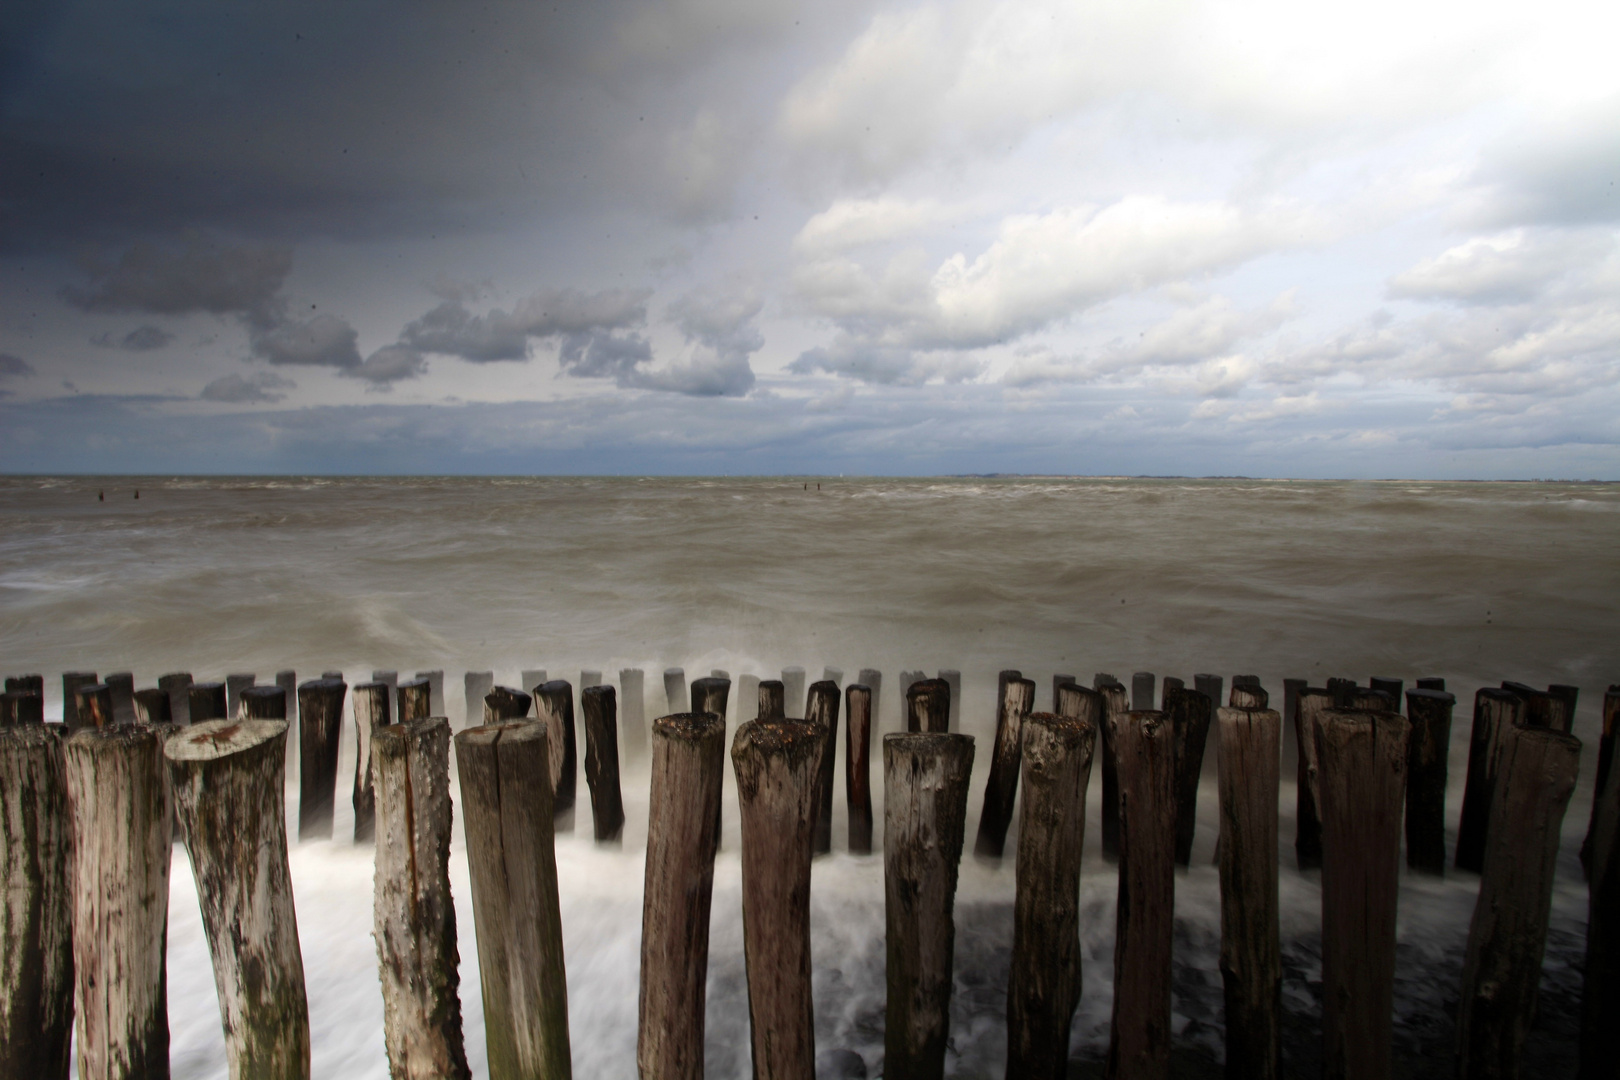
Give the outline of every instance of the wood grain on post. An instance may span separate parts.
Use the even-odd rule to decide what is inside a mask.
[[[578,775],[577,740],[573,688],[566,680],[550,680],[535,689],[534,700],[536,718],[547,725],[553,795],[554,818],[558,829],[569,830],[573,829]]]
[[[1589,911],[1581,1004],[1580,1080],[1606,1080],[1612,1076],[1620,1045],[1615,1017],[1620,1015],[1620,786],[1611,770],[1597,790],[1589,841]],[[1620,686],[1611,686],[1605,701],[1605,723],[1614,715],[1610,710],[1611,701],[1620,696]]]
[[[716,674],[703,679],[694,680],[691,687],[691,713],[711,712],[725,720],[728,710],[730,691],[730,676]],[[716,806],[715,833],[718,845],[723,834],[722,806],[724,796]],[[722,793],[724,784],[722,769]]]
[[[171,844],[169,809],[159,732],[145,725],[77,729],[63,745],[66,783],[72,818],[73,908],[73,956],[78,1072],[84,1078],[167,1077],[169,1060],[166,953]]]
[[[805,714],[801,711],[806,703],[806,675],[803,667],[791,666],[783,669],[781,675],[787,707],[792,709],[799,718]]]
[[[616,691],[612,686],[594,685],[581,690],[581,699],[586,737],[585,775],[591,796],[594,838],[598,843],[620,839],[625,819],[620,782]]]
[[[953,914],[974,749],[972,736],[946,733],[890,733],[883,738],[885,790],[886,1010],[884,1073],[886,1080],[941,1080],[944,1074],[953,972],[954,928]]]
[[[297,707],[297,676],[294,670],[287,669],[276,672],[275,685],[283,689],[287,706],[287,714],[284,718],[288,721],[287,748],[289,770],[295,765],[298,759],[298,749],[297,745],[299,730]]]
[[[431,684],[426,678],[418,678],[399,683],[396,692],[398,704],[397,723],[406,723],[431,717]]]
[[[134,675],[130,672],[116,672],[106,676],[102,681],[109,689],[111,699],[113,722],[120,725],[132,724],[136,722],[134,695]]]
[[[1482,688],[1476,694],[1467,771],[1454,860],[1456,868],[1479,872],[1483,869],[1486,840],[1501,748],[1508,731],[1523,719],[1524,703],[1521,697],[1507,690]]]
[[[1573,732],[1574,721],[1578,703],[1579,693],[1579,688],[1573,685],[1557,684],[1548,685],[1547,692],[1563,704],[1563,725],[1560,730],[1567,734]]]
[[[67,672],[62,675],[63,703],[62,723],[70,729],[81,726],[78,711],[78,700],[76,692],[79,687],[98,683],[95,673],[83,672]]]
[[[503,686],[495,686],[484,696],[482,717],[484,726],[528,718],[533,705],[533,699],[529,693]]]
[[[287,854],[283,792],[285,721],[212,720],[183,730],[165,744],[176,804],[200,900],[204,932],[210,948],[231,1076],[259,1080],[309,1080],[310,1046],[306,991]]]
[[[869,688],[871,692],[871,712],[870,716],[871,730],[875,734],[881,730],[881,696],[882,674],[878,669],[861,669],[857,678],[857,683]]]
[[[942,679],[923,679],[912,684],[906,691],[906,730],[912,732],[927,732],[944,733],[950,730],[951,692],[949,683]]]
[[[43,696],[44,688],[44,677],[40,674],[27,674],[19,676],[6,676],[4,683],[5,692],[35,693]]]
[[[715,854],[719,838],[715,828],[721,799],[726,727],[723,718],[709,713],[685,713],[658,718],[653,727],[648,840],[645,866],[637,1062],[642,1077],[664,1080],[702,1080],[704,1073],[704,1042],[708,951]]]
[[[1222,941],[1220,965],[1224,987],[1226,1046],[1225,1075],[1232,1080],[1276,1080],[1281,1074],[1281,967],[1279,921],[1278,807],[1281,718],[1276,711],[1223,708],[1217,714],[1222,751],[1219,764],[1219,792],[1222,842],[1219,854]]]
[[[816,794],[825,735],[806,721],[775,718],[749,721],[738,728],[731,751],[739,797],[742,844],[743,923],[754,1077],[758,1080],[815,1080],[815,1043],[811,971],[809,907],[813,833],[817,816]]]
[[[167,692],[158,688],[137,690],[134,695],[136,722],[143,724],[172,724],[171,699]]]
[[[0,695],[0,725],[43,724],[43,696],[37,693],[18,691],[7,691]]]
[[[1445,691],[1415,689],[1406,692],[1406,711],[1411,727],[1408,745],[1408,763],[1405,820],[1407,864],[1411,870],[1443,876],[1446,861],[1445,838],[1445,801],[1452,714],[1456,697]]]
[[[488,671],[466,671],[464,675],[465,703],[463,721],[463,727],[478,726],[482,720],[485,696],[495,687],[493,673]]]
[[[1234,680],[1229,697],[1229,707],[1240,709],[1269,709],[1269,694],[1257,683],[1240,683]]]
[[[40,722],[0,729],[0,886],[6,901],[0,905],[0,1075],[21,1080],[68,1080],[74,1012],[72,821],[61,732]]]
[[[227,717],[234,719],[240,716],[240,702],[242,691],[256,684],[256,676],[251,673],[226,674],[225,680],[227,700]]]
[[[354,839],[357,844],[374,840],[376,810],[373,763],[374,753],[373,742],[377,732],[391,723],[390,695],[388,684],[380,682],[367,682],[354,687],[352,710],[355,724],[356,766],[352,798],[354,813]]]
[[[1094,679],[1094,687],[1105,698],[1105,718],[1099,729],[1102,754],[1101,843],[1104,858],[1109,861],[1117,861],[1119,857],[1119,818],[1120,812],[1116,754],[1112,744],[1113,722],[1130,710],[1126,688],[1111,675],[1099,674]]]
[[[299,839],[328,839],[332,838],[338,758],[342,737],[343,702],[348,689],[342,679],[307,680],[298,689],[301,732],[299,738],[300,766]]]
[[[1519,682],[1503,681],[1501,688],[1519,697],[1523,704],[1521,723],[1533,727],[1547,727],[1567,732],[1572,718],[1567,709],[1567,702],[1562,698]]]
[[[569,1080],[571,1069],[566,976],[557,885],[548,726],[540,721],[520,720],[467,729],[455,736],[482,990],[490,1080]]]
[[[1603,794],[1611,770],[1616,731],[1620,726],[1620,686],[1610,685],[1603,701],[1592,803],[1588,830],[1580,850],[1580,859],[1583,869],[1590,881],[1592,853]]]
[[[780,680],[761,680],[758,685],[758,698],[757,717],[763,719],[785,717],[785,687]]]
[[[1210,700],[1198,691],[1166,685],[1163,696],[1163,710],[1171,727],[1174,759],[1174,796],[1176,808],[1175,843],[1175,860],[1178,865],[1189,866],[1196,828],[1198,790],[1211,722]]]
[[[442,668],[415,672],[415,678],[428,680],[430,688],[430,717],[447,717],[447,712],[444,688],[444,673]]]
[[[274,685],[246,687],[239,702],[241,715],[247,719],[264,720],[286,720],[288,711],[287,697],[281,687]]]
[[[1070,1027],[1081,995],[1081,949],[1079,937],[1078,893],[1085,825],[1086,794],[1100,717],[1064,717],[1035,712],[1024,718],[1022,746],[1023,797],[1017,846],[1013,950],[1009,977],[1007,1076],[1040,1080],[1062,1080],[1066,1077]]]
[[[1078,684],[1076,677],[1068,674],[1054,674],[1052,678],[1052,700],[1051,711],[1061,714],[1061,709],[1059,705],[1061,688]]]
[[[817,777],[817,806],[813,845],[813,854],[824,854],[831,851],[833,801],[840,701],[841,697],[837,684],[829,679],[813,683],[807,692],[805,720],[816,726],[822,733],[824,745]]]
[[[111,728],[114,724],[112,706],[111,689],[104,683],[79,684],[74,690],[75,705],[74,709],[75,721],[67,725],[70,729],[87,728]]]
[[[845,771],[848,814],[848,847],[852,854],[871,854],[873,824],[870,779],[870,758],[873,695],[870,688],[856,682],[845,689],[846,709],[846,726]]]
[[[684,668],[679,667],[666,668],[663,675],[668,714],[679,714],[687,704],[688,698]]]
[[[1020,672],[1010,669],[1000,672],[995,735],[974,852],[976,857],[999,861],[1003,856],[1006,836],[1015,806],[1022,759],[1022,727],[1024,718],[1032,713],[1035,683],[1023,678]]]
[[[226,689],[223,682],[211,681],[192,682],[187,689],[188,721],[191,725],[214,719],[224,719],[227,715]]]
[[[376,846],[374,885],[374,926],[384,1010],[384,1035],[392,1080],[471,1080],[464,1045],[459,986],[457,924],[449,877],[449,857],[453,820],[448,758],[450,735],[448,719],[439,717],[379,726],[370,745],[375,764]],[[361,687],[355,688],[358,707]]]
[[[1154,673],[1148,672],[1137,672],[1132,675],[1131,690],[1131,709],[1136,710],[1153,710],[1155,706],[1156,677]]]
[[[960,730],[961,686],[961,674],[959,670],[951,669],[938,670],[936,677],[947,684],[948,692],[949,712],[947,720],[948,730],[954,732]]]
[[[1400,842],[1409,722],[1395,712],[1379,713],[1333,708],[1321,715],[1316,727],[1323,840],[1322,890],[1323,1074],[1327,1080],[1383,1080],[1391,1075],[1394,976]]]
[[[1549,728],[1517,727],[1509,731],[1503,744],[1481,885],[1470,928],[1462,980],[1457,1023],[1457,1077],[1514,1080],[1520,1076],[1524,1044],[1535,1017],[1562,821],[1576,782],[1581,744],[1574,736]]]
[[[619,673],[619,699],[621,730],[626,756],[633,761],[645,760],[649,746],[649,735],[645,711],[644,672],[640,669],[621,669]]]
[[[1319,795],[1319,772],[1316,731],[1321,718],[1334,704],[1333,692],[1327,689],[1306,687],[1299,692],[1295,719],[1296,741],[1298,749],[1296,798],[1296,831],[1295,846],[1297,866],[1299,870],[1316,869],[1322,867],[1323,841]]]

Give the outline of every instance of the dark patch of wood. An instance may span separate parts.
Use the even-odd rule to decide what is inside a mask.
[[[999,673],[995,735],[974,852],[977,857],[997,861],[1001,859],[1016,802],[1022,758],[1022,724],[1033,708],[1034,682],[1023,678],[1019,670],[1007,669]]]
[[[406,723],[417,720],[426,719],[432,716],[432,684],[427,678],[416,678],[398,683],[396,692],[398,704],[397,717],[399,723]]]
[[[1295,727],[1298,752],[1296,798],[1296,836],[1295,840],[1296,864],[1301,871],[1322,867],[1323,837],[1319,806],[1319,770],[1317,750],[1316,730],[1321,718],[1334,704],[1335,699],[1333,690],[1307,687],[1300,691],[1296,708]]]
[[[1452,715],[1455,703],[1455,696],[1445,691],[1415,689],[1406,692],[1407,716],[1411,726],[1409,739],[1405,823],[1407,865],[1412,871],[1443,876],[1446,862],[1445,833],[1445,802]]]
[[[79,684],[74,690],[75,705],[74,710],[75,720],[67,725],[70,730],[81,728],[110,728],[114,725],[111,690],[105,683]]]
[[[1204,694],[1179,687],[1166,686],[1164,693],[1164,712],[1172,730],[1174,763],[1175,839],[1175,860],[1178,865],[1189,866],[1196,828],[1198,791],[1212,715],[1209,700]]]
[[[211,681],[192,682],[187,688],[188,714],[188,723],[197,724],[210,720],[227,718],[226,689],[223,682]]]
[[[850,852],[856,854],[870,854],[872,850],[873,816],[870,780],[870,759],[873,693],[870,687],[856,682],[845,689],[846,729],[845,771],[848,812],[848,844]]]
[[[777,717],[785,717],[785,688],[780,680],[762,680],[758,685],[758,695],[757,716],[761,719]]]
[[[1111,862],[1117,862],[1119,857],[1119,790],[1116,755],[1112,744],[1110,720],[1123,716],[1129,709],[1128,697],[1124,686],[1111,675],[1099,673],[1094,678],[1094,688],[1105,696],[1106,702],[1105,719],[1099,730],[1102,750],[1101,844],[1104,858]]]
[[[332,838],[338,757],[342,736],[343,703],[348,687],[341,679],[317,679],[304,682],[298,689],[300,732],[299,741],[300,763],[299,840]]]
[[[824,743],[817,776],[816,819],[813,840],[813,854],[827,854],[831,851],[833,798],[841,695],[837,683],[831,680],[821,680],[812,684],[807,691],[805,720],[814,725],[822,732]]]
[[[591,797],[594,837],[597,842],[618,841],[625,821],[620,781],[616,691],[612,686],[594,685],[581,690],[581,699],[586,738],[585,774]],[[695,684],[710,681],[699,679]]]
[[[63,707],[62,723],[71,730],[82,725],[79,717],[77,691],[80,687],[98,683],[95,673],[86,672],[67,672],[62,675]]]
[[[578,775],[577,732],[574,711],[573,686],[567,680],[550,680],[534,690],[535,717],[548,725],[548,746],[551,757],[551,772],[554,794],[554,815],[557,831],[571,831],[573,827]]]
[[[951,688],[944,679],[920,679],[906,689],[906,730],[912,732],[925,732],[948,733],[951,708]]]
[[[1483,687],[1476,693],[1467,771],[1454,860],[1456,868],[1478,872],[1482,870],[1501,745],[1508,729],[1522,720],[1524,709],[1523,699],[1510,691]]]
[[[388,683],[377,681],[359,684],[354,688],[352,710],[355,728],[356,766],[352,796],[354,815],[354,839],[357,844],[373,841],[375,834],[375,817],[376,813],[373,741],[378,730],[391,724],[391,697]]]

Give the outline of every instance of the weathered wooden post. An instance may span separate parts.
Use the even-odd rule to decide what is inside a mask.
[[[974,748],[972,736],[944,733],[890,733],[883,738],[885,773],[885,868],[887,987],[884,1075],[889,1080],[940,1080],[944,1075],[953,969],[954,931],[953,913]]]
[[[1589,835],[1589,910],[1581,1013],[1580,1080],[1596,1080],[1612,1076],[1617,1053],[1616,1016],[1620,1016],[1620,788],[1612,769],[1596,792],[1592,826]],[[1611,687],[1605,702],[1605,721],[1610,717],[1609,701],[1620,695],[1620,687]]]
[[[1369,678],[1368,688],[1385,693],[1395,705],[1397,712],[1403,699],[1403,679],[1373,676]]]
[[[783,669],[781,675],[787,706],[802,715],[803,703],[806,703],[805,672],[802,667],[792,666]]]
[[[88,1078],[167,1076],[169,1048],[166,981],[166,952],[171,834],[159,732],[147,726],[125,726],[77,729],[63,745],[66,783],[72,818],[73,908],[73,959],[79,1076]]]
[[[907,730],[911,732],[948,732],[952,707],[949,683],[942,679],[923,679],[912,684],[906,691],[906,706]]]
[[[1297,738],[1298,699],[1301,692],[1308,687],[1305,679],[1284,679],[1284,690],[1282,716],[1282,773],[1287,774],[1298,770],[1299,750]]]
[[[111,699],[113,723],[121,725],[136,723],[134,696],[134,677],[132,672],[116,672],[106,676],[103,683],[108,687]]]
[[[706,678],[695,680],[691,686],[691,711],[695,713],[712,712],[724,721],[727,715],[730,690],[729,675],[712,675]],[[721,819],[721,803],[717,803],[715,833],[718,843],[723,834],[723,823]],[[722,771],[722,793],[724,784]]]
[[[1563,711],[1562,715],[1563,725],[1561,729],[1566,733],[1572,733],[1579,695],[1579,688],[1573,685],[1559,684],[1550,684],[1547,689],[1548,693],[1563,704]]]
[[[639,761],[646,757],[649,747],[649,736],[645,711],[644,672],[640,669],[621,669],[619,673],[619,698],[621,729],[626,755],[631,761]]]
[[[1415,688],[1422,689],[1446,691],[1446,679],[1438,677],[1426,677],[1415,680]]]
[[[1300,871],[1322,867],[1323,836],[1319,805],[1319,772],[1316,731],[1321,718],[1334,704],[1333,692],[1327,689],[1306,687],[1299,692],[1296,710],[1296,740],[1298,749],[1296,803],[1296,834],[1295,845],[1297,866]]]
[[[1119,804],[1116,754],[1112,742],[1113,727],[1111,722],[1130,711],[1126,688],[1112,675],[1100,673],[1094,677],[1093,687],[1104,696],[1106,708],[1105,720],[1099,729],[1102,754],[1101,840],[1105,860],[1117,862],[1119,857]]]
[[[840,701],[841,696],[836,683],[829,680],[822,680],[811,685],[807,693],[805,720],[816,726],[822,733],[824,744],[817,777],[816,806],[816,822],[813,838],[813,853],[818,855],[831,852],[833,795]]]
[[[947,722],[949,731],[955,732],[960,730],[961,675],[959,670],[949,669],[944,669],[937,672],[937,678],[947,683],[948,693],[949,711]]]
[[[1077,677],[1069,674],[1054,674],[1052,678],[1052,702],[1051,711],[1062,714],[1060,706],[1062,687],[1078,685]]]
[[[704,1040],[708,946],[715,852],[719,838],[716,828],[721,797],[725,747],[725,719],[707,712],[666,716],[654,722],[648,841],[645,868],[637,1061],[641,1076],[663,1080],[702,1080],[704,1073]]]
[[[1156,675],[1150,672],[1137,672],[1132,675],[1131,692],[1131,709],[1138,711],[1149,711],[1154,709],[1155,703]]]
[[[758,683],[758,706],[757,717],[762,718],[785,717],[785,688],[779,680],[763,680]]]
[[[1240,683],[1234,680],[1229,697],[1229,707],[1241,709],[1265,709],[1269,707],[1269,694],[1257,683]]]
[[[241,715],[247,719],[268,720],[285,720],[288,712],[286,695],[278,685],[248,687],[244,689],[240,702]]]
[[[1024,720],[1032,711],[1035,683],[1023,678],[1020,671],[1009,669],[1000,672],[995,737],[974,851],[976,857],[999,861],[1003,856],[1006,836],[1015,806],[1022,758],[1022,727]]]
[[[242,691],[256,684],[256,676],[251,673],[235,673],[226,675],[225,679],[227,703],[227,717],[232,718],[238,718],[240,709],[240,699]]]
[[[426,678],[418,678],[399,683],[397,687],[398,713],[398,723],[407,723],[415,720],[426,719],[431,716],[431,684]]]
[[[582,689],[581,700],[586,736],[585,774],[591,797],[594,837],[597,842],[615,841],[620,838],[625,820],[620,783],[616,691],[612,686],[594,685]]]
[[[870,688],[856,682],[845,689],[846,733],[845,764],[848,813],[848,847],[852,854],[871,854],[873,822],[870,782],[870,757],[873,694]]]
[[[1109,717],[1119,777],[1120,861],[1115,948],[1114,993],[1108,1073],[1112,1078],[1170,1078],[1170,1065],[1176,818],[1173,730],[1162,711],[1134,710]]]
[[[1515,727],[1504,738],[1488,836],[1484,870],[1468,938],[1457,1023],[1457,1077],[1464,1078],[1519,1078],[1524,1044],[1535,1017],[1561,825],[1576,782],[1581,744],[1574,736],[1549,728]]]
[[[899,689],[903,700],[911,685],[926,678],[926,672],[921,670],[908,670],[902,669],[899,674]]]
[[[444,689],[444,673],[442,668],[415,672],[415,678],[428,680],[430,688],[430,711],[428,715],[432,717],[447,717]]]
[[[210,948],[232,1075],[270,1080],[309,1080],[310,1052],[307,1000],[287,856],[283,793],[285,721],[213,720],[184,729],[165,743],[176,805],[199,894],[204,931]]]
[[[21,676],[6,676],[4,683],[5,692],[33,693],[43,696],[44,688],[44,677],[40,674],[26,674]]]
[[[489,671],[466,671],[464,675],[465,708],[463,720],[463,727],[478,726],[482,721],[485,697],[495,687],[493,673]]]
[[[68,1080],[74,1012],[74,975],[72,917],[75,901],[72,855],[72,825],[61,733],[57,728],[33,722],[0,730],[0,888],[6,901],[0,905],[0,1075],[21,1080]],[[103,822],[109,832],[122,822]]]
[[[876,735],[881,729],[881,696],[882,674],[876,669],[861,669],[857,679],[857,684],[867,686],[871,692],[871,704],[870,723],[872,732]]]
[[[529,693],[502,686],[495,686],[484,696],[482,717],[484,726],[527,718],[533,705],[533,698]]]
[[[1482,688],[1476,694],[1468,763],[1454,862],[1457,868],[1479,872],[1483,869],[1487,830],[1491,819],[1491,807],[1501,746],[1507,731],[1523,719],[1523,698],[1507,690]]]
[[[1323,1075],[1329,1080],[1373,1080],[1390,1077],[1400,839],[1409,723],[1396,712],[1379,713],[1331,708],[1319,717],[1316,728],[1323,841],[1322,884],[1323,924]]]
[[[665,670],[663,674],[668,714],[679,714],[686,705],[688,698],[684,668],[678,667],[670,667]]]
[[[1189,866],[1196,828],[1198,790],[1211,720],[1209,698],[1195,690],[1169,686],[1167,681],[1163,696],[1163,708],[1172,732],[1175,812],[1175,860],[1178,865]]]
[[[62,675],[63,707],[62,722],[70,729],[80,726],[77,691],[81,687],[98,683],[95,673],[85,672],[67,672]]]
[[[75,703],[76,723],[67,725],[70,729],[80,727],[108,728],[115,725],[112,704],[111,688],[103,683],[80,684],[75,689]]]
[[[825,740],[821,729],[805,721],[778,718],[753,720],[739,726],[731,751],[739,795],[742,846],[743,920],[754,1077],[758,1080],[815,1080],[815,1048],[810,947],[809,904],[813,834],[817,817],[817,785]]]
[[[1326,680],[1326,689],[1333,698],[1334,707],[1348,707],[1350,697],[1358,688],[1354,680],[1335,677],[1331,677]]]
[[[570,832],[573,828],[578,774],[577,735],[574,712],[573,687],[565,680],[550,680],[535,689],[534,700],[536,718],[547,724],[555,824],[554,829]]]
[[[0,695],[0,725],[43,724],[43,696],[37,693],[18,691],[7,691]]]
[[[471,1080],[464,1047],[459,987],[457,925],[448,872],[453,813],[449,785],[449,723],[438,717],[378,727],[371,744],[375,765],[377,839],[374,882],[374,923],[384,1010],[384,1034],[393,1080]],[[358,708],[363,687],[356,687],[355,703]]]
[[[288,713],[284,718],[288,723],[287,743],[288,769],[293,768],[298,759],[297,737],[299,732],[297,708],[297,678],[295,670],[286,669],[276,672],[275,685],[283,689]]]
[[[391,724],[390,694],[386,682],[367,682],[354,687],[352,710],[355,724],[356,766],[352,798],[354,813],[354,839],[357,844],[374,840],[376,808],[373,765],[374,752],[373,741],[378,730]]]
[[[566,977],[557,886],[547,723],[520,719],[466,730],[455,737],[483,998],[490,1080],[568,1080],[571,1074]]]
[[[1085,824],[1086,794],[1100,716],[1064,717],[1035,712],[1022,719],[1022,773],[1024,789],[1017,846],[1013,945],[1008,994],[1008,1054],[1006,1076],[1037,1080],[1062,1080],[1066,1077],[1070,1028],[1081,994],[1081,951],[1078,929],[1078,894]],[[1103,702],[1084,698],[1095,710]]]
[[[1452,714],[1455,701],[1454,695],[1444,691],[1414,689],[1406,692],[1406,711],[1410,726],[1405,821],[1407,864],[1411,870],[1443,876],[1446,860],[1444,815]]]
[[[1584,871],[1590,881],[1592,873],[1591,862],[1600,807],[1603,801],[1603,794],[1611,769],[1616,730],[1620,725],[1620,685],[1611,685],[1604,698],[1592,801],[1588,830],[1580,850],[1580,860]]]
[[[302,729],[299,740],[300,768],[299,839],[330,839],[333,833],[336,775],[342,732],[343,703],[348,688],[341,679],[324,679],[308,680],[299,687],[299,716]]]
[[[161,675],[156,685],[170,695],[170,712],[173,722],[184,725],[192,722],[189,711],[190,696],[189,689],[193,682],[192,674],[183,672]]]
[[[227,708],[226,688],[223,682],[203,681],[191,683],[187,690],[189,724],[197,724],[208,720],[227,718]]]
[[[134,695],[136,722],[143,724],[172,724],[171,699],[167,692],[158,688],[137,690]]]
[[[1226,1076],[1232,1080],[1276,1080],[1281,1074],[1281,981],[1278,842],[1279,747],[1283,722],[1276,711],[1224,708],[1218,711],[1219,736],[1223,749],[1218,766],[1222,843],[1218,854],[1221,894],[1221,969],[1224,987],[1226,1043]]]

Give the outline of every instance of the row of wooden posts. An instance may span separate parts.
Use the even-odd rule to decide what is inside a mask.
[[[9,679],[0,718],[0,836],[8,899],[0,932],[0,1077],[66,1077],[73,1017],[78,1016],[80,1077],[167,1077],[166,936],[170,844],[181,837],[192,859],[234,1077],[308,1077],[309,1023],[288,863],[283,798],[290,694],[286,685],[230,687],[174,675],[153,691],[131,692],[134,716],[121,716],[113,684],[64,675],[65,725],[42,723],[40,676]],[[1174,869],[1190,860],[1199,772],[1212,719],[1218,737],[1220,883],[1227,1076],[1273,1078],[1281,1071],[1278,807],[1283,718],[1254,677],[1234,678],[1227,707],[1212,708],[1218,682],[1167,680],[1155,710],[1152,678],[1053,681],[1054,713],[1032,712],[1035,683],[1010,670],[999,676],[996,729],[974,852],[996,861],[1018,811],[1014,939],[1007,1001],[1008,1077],[1063,1078],[1080,987],[1078,892],[1088,779],[1100,748],[1104,854],[1120,864],[1109,1076],[1169,1077]],[[1403,823],[1409,869],[1439,874],[1445,868],[1444,801],[1453,698],[1438,680],[1420,680],[1397,712],[1401,685],[1333,680],[1322,690],[1287,680],[1284,707],[1299,742],[1296,859],[1322,873],[1324,1074],[1367,1079],[1390,1075],[1397,885]],[[573,812],[576,757],[572,686],[542,677],[532,692],[475,683],[484,722],[454,735],[492,1080],[569,1077],[572,1069],[553,829]],[[787,718],[784,681],[758,681],[756,718],[738,727],[731,748],[741,819],[744,941],[755,1077],[814,1080],[809,911],[811,859],[831,848],[835,745],[843,706],[850,850],[871,851],[870,748],[876,671],[855,684],[821,680],[807,688],[803,720]],[[1478,691],[1455,862],[1483,874],[1466,954],[1457,1028],[1458,1076],[1515,1076],[1535,1009],[1561,823],[1576,780],[1573,692],[1510,684]],[[394,1077],[466,1077],[450,868],[452,735],[432,675],[356,686],[356,838],[376,838],[375,920],[389,1062]],[[883,1076],[943,1076],[952,978],[954,902],[975,740],[952,732],[952,680],[907,678],[905,731],[884,735],[887,1010]],[[637,1057],[642,1077],[702,1077],[709,915],[720,826],[729,678],[694,679],[689,708],[653,722]],[[1597,793],[1583,858],[1592,888],[1581,1055],[1584,1076],[1613,1071],[1612,1018],[1620,1004],[1620,782],[1608,782],[1620,686],[1605,695]],[[345,682],[334,673],[297,685],[301,836],[330,836]],[[581,691],[594,836],[612,841],[623,827],[616,689],[599,683]]]

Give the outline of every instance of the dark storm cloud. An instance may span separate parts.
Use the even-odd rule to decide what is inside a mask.
[[[419,353],[409,347],[395,344],[378,349],[357,367],[345,372],[345,374],[371,383],[373,389],[385,390],[391,388],[392,383],[424,374],[427,369],[426,359]]]
[[[400,336],[401,344],[420,352],[452,356],[475,362],[527,360],[530,338],[563,337],[570,364],[577,364],[591,348],[594,336],[645,324],[648,290],[606,290],[594,293],[565,289],[538,292],[519,303],[511,312],[497,307],[482,315],[472,314],[460,300],[448,299],[406,326]]]
[[[150,351],[168,346],[174,342],[175,335],[158,327],[147,324],[136,328],[121,336],[105,333],[92,338],[91,343],[99,347],[136,352]]]
[[[68,284],[62,288],[62,297],[74,306],[89,312],[133,312],[168,315],[182,315],[198,313],[246,315],[265,314],[292,269],[292,250],[279,246],[233,246],[217,238],[188,230],[177,247],[142,241],[131,245],[115,261],[93,258],[85,264],[89,285]]]
[[[28,362],[17,356],[7,353],[0,353],[0,377],[31,376],[36,373],[34,368]]]
[[[225,403],[271,403],[283,400],[286,395],[276,391],[294,388],[296,384],[291,380],[269,372],[261,372],[250,376],[233,373],[214,380],[205,386],[199,396],[204,400]]]

